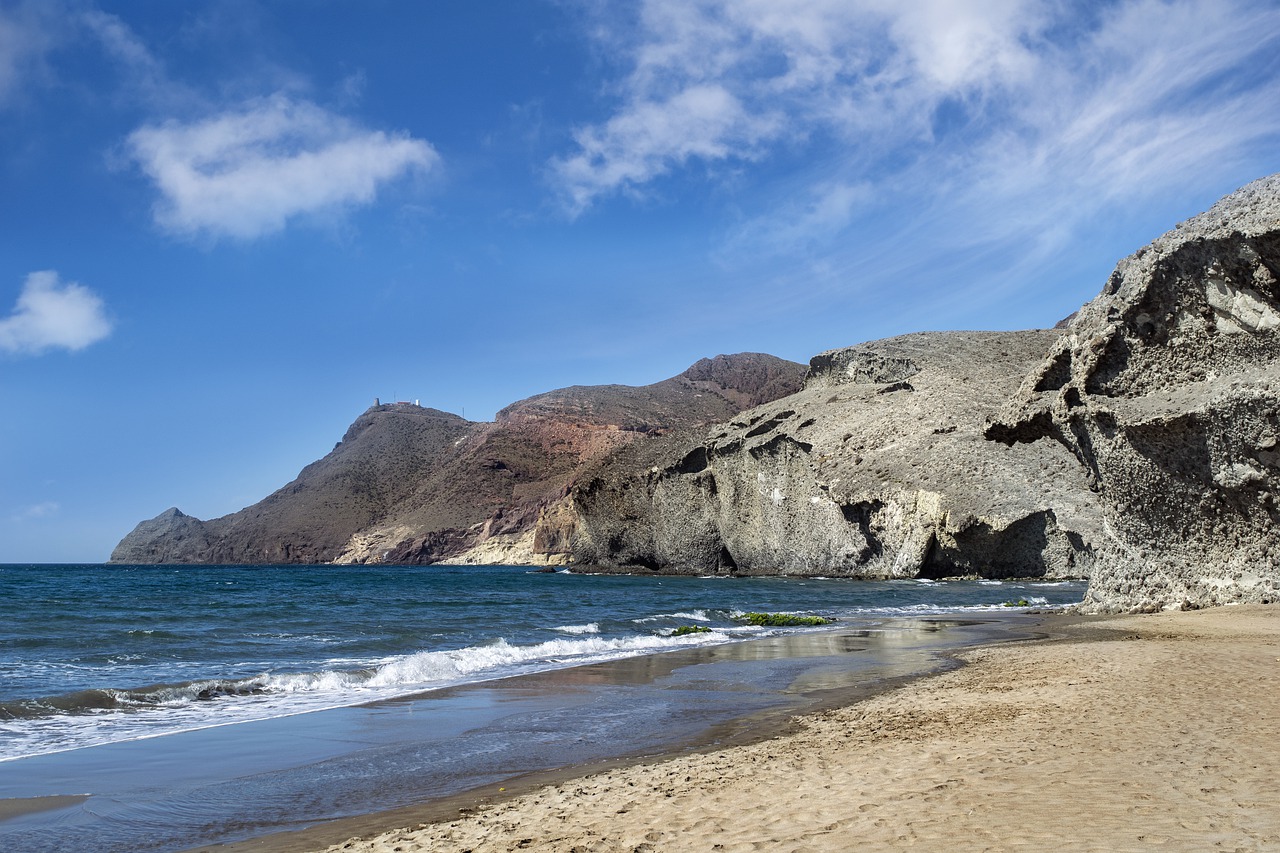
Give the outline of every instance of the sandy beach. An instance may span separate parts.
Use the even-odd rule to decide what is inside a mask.
[[[846,707],[800,718],[795,731],[763,742],[605,771],[459,811],[455,819],[413,825],[403,811],[383,817],[413,826],[330,845],[330,853],[408,853],[412,851],[722,851],[953,850],[1280,850],[1280,607],[1233,607],[1193,612],[1049,622],[1050,641],[987,647],[962,655],[968,665]],[[313,850],[299,834],[294,850]]]

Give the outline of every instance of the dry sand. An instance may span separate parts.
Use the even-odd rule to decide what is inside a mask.
[[[332,846],[333,853],[407,853],[411,851],[599,851],[1098,850],[1280,850],[1280,607],[1232,607],[1204,611],[1119,618],[1062,625],[1058,641],[985,648],[963,655],[970,665],[848,707],[803,718],[798,732],[760,743],[609,771],[538,790],[437,823]]]

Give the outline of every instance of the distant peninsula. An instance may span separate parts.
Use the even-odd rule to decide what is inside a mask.
[[[679,376],[647,386],[574,386],[513,403],[488,424],[409,404],[377,404],[359,417],[335,449],[277,492],[240,512],[204,522],[172,509],[138,525],[112,552],[111,563],[438,563],[570,565],[582,571],[887,578],[987,577],[1090,578],[1087,612],[1144,611],[1280,600],[1280,196],[1280,175],[1249,184],[1120,262],[1099,296],[1058,328],[1032,331],[920,333],[823,352],[805,366],[759,353],[704,358]]]

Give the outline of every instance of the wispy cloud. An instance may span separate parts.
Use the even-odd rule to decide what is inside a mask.
[[[56,271],[38,271],[28,275],[13,311],[8,317],[0,319],[0,351],[18,354],[33,355],[55,348],[77,351],[106,338],[113,329],[102,300],[90,290],[75,282],[61,282]]]
[[[153,53],[142,39],[118,16],[95,9],[88,9],[74,19],[92,38],[122,73],[128,98],[157,107],[170,107],[190,102],[195,96],[190,90],[170,79],[163,64]]]
[[[174,233],[192,236],[202,234],[250,239],[281,231],[290,220],[303,215],[335,212],[372,202],[382,186],[415,170],[431,170],[440,159],[429,143],[406,135],[370,130],[311,102],[280,95],[251,101],[195,122],[169,121],[140,128],[127,137],[127,152],[155,185],[161,197],[153,212],[158,225]]]
[[[551,164],[555,181],[574,216],[611,195],[639,193],[677,168],[730,161],[788,168],[793,173],[764,212],[750,215],[731,239],[764,249],[806,246],[805,219],[818,239],[833,232],[822,199],[850,223],[874,211],[877,197],[907,194],[922,216],[947,215],[962,226],[979,210],[1037,230],[1066,210],[1081,218],[1118,198],[1152,196],[1221,174],[1280,138],[1280,94],[1273,57],[1280,40],[1280,7],[1260,0],[1116,0],[1105,4],[1012,0],[643,0],[638,19],[597,29],[628,62],[612,116],[576,131],[574,149]],[[848,187],[866,188],[849,205],[837,204]],[[739,240],[740,235],[781,235],[764,243]],[[694,92],[717,92],[717,99],[692,100]]]
[[[44,56],[55,40],[46,11],[33,4],[19,3],[6,8],[0,7],[0,105],[4,105],[24,89],[24,85],[34,76],[42,74]]]
[[[9,520],[14,523],[25,523],[49,518],[58,514],[61,510],[60,504],[55,501],[46,501],[20,509],[9,516]]]
[[[793,144],[816,132],[836,133],[864,148],[926,139],[932,134],[931,111],[946,98],[979,98],[1032,77],[1037,61],[1027,45],[1047,23],[1039,4],[1013,0],[961,3],[945,0],[906,4],[881,0],[647,0],[642,4],[639,38],[615,32],[616,48],[630,53],[633,68],[621,85],[621,103],[612,118],[576,133],[578,151],[555,162],[553,168],[574,212],[613,192],[634,188],[691,159],[760,159],[770,145]]]
[[[807,252],[818,244],[827,242],[849,226],[855,215],[875,194],[867,183],[850,184],[834,180],[810,188],[799,197],[784,201],[779,209],[749,219],[736,226],[724,241],[719,253],[722,260],[763,254],[774,255],[792,255]]]
[[[694,159],[709,161],[729,158],[749,159],[756,145],[776,133],[776,118],[752,115],[734,95],[721,86],[699,85],[686,88],[663,100],[647,100],[635,103],[600,127],[587,128],[575,134],[580,153],[557,164],[574,212],[581,212],[600,194],[620,189],[635,189],[672,168]]]

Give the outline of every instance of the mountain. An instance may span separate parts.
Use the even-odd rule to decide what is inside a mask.
[[[742,409],[795,391],[802,382],[804,366],[768,355],[748,353],[700,360],[679,376],[646,386],[573,386],[533,397],[504,408],[493,423],[474,423],[448,413],[404,403],[375,405],[360,416],[332,452],[304,469],[295,480],[258,503],[225,517],[202,521],[172,509],[139,524],[112,552],[112,563],[219,563],[430,562],[461,557],[482,544],[513,561],[532,558],[532,530],[544,508],[562,496],[575,470],[585,462],[638,439],[730,417]]]

